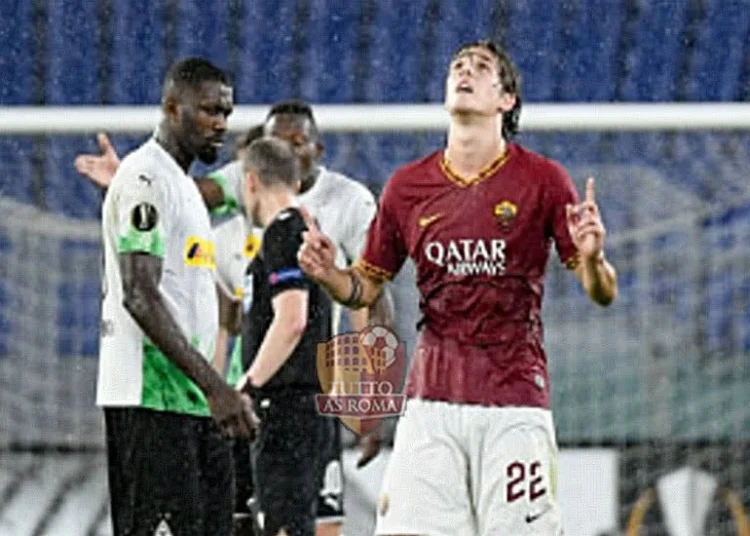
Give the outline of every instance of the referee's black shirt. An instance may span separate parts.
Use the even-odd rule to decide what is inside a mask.
[[[281,211],[265,230],[260,251],[250,264],[246,273],[245,294],[242,334],[242,350],[243,366],[246,371],[252,364],[274,316],[272,299],[284,291],[295,289],[307,290],[309,294],[307,326],[301,339],[290,357],[274,376],[261,388],[256,391],[258,395],[290,390],[310,392],[321,392],[316,363],[317,344],[328,340],[331,335],[332,302],[324,290],[306,276],[299,267],[297,255],[303,240],[301,235],[307,228],[300,212],[295,207]]]

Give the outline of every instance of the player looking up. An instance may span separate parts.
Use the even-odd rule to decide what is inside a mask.
[[[451,118],[446,147],[397,170],[387,183],[362,256],[352,269],[339,269],[333,261],[337,248],[310,220],[299,260],[304,271],[325,286],[336,301],[355,308],[370,303],[410,256],[416,264],[422,318],[419,337],[406,386],[407,408],[397,427],[394,449],[383,484],[376,534],[446,536],[514,534],[560,535],[563,531],[555,491],[557,448],[550,405],[547,357],[544,350],[541,310],[545,269],[553,242],[560,260],[575,273],[591,300],[605,306],[617,297],[616,273],[604,256],[605,231],[595,199],[593,178],[588,180],[584,202],[579,202],[572,180],[560,165],[509,141],[517,131],[521,106],[520,77],[509,56],[489,40],[460,46],[450,63],[446,80],[445,106]]]

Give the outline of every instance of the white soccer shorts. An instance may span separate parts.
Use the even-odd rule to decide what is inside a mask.
[[[376,535],[467,536],[558,536],[562,534],[560,509],[556,498],[557,450],[551,411],[537,408],[473,406],[413,399],[408,401],[406,410],[397,425],[394,448],[384,479],[377,515]]]

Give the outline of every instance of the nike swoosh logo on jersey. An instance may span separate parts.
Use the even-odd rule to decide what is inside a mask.
[[[529,524],[533,523],[549,511],[550,507],[548,507],[534,514],[526,514],[525,519],[526,523]]]
[[[418,223],[419,227],[424,228],[428,226],[436,221],[442,217],[443,217],[443,213],[440,213],[432,215],[419,218]]]

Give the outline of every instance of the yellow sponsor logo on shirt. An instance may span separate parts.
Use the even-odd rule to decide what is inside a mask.
[[[202,267],[206,268],[215,269],[216,264],[215,259],[215,246],[214,242],[199,237],[189,236],[186,242],[184,260],[188,266]]]
[[[260,249],[261,243],[261,238],[254,234],[251,234],[247,236],[243,250],[243,253],[245,257],[251,260],[256,256]]]

